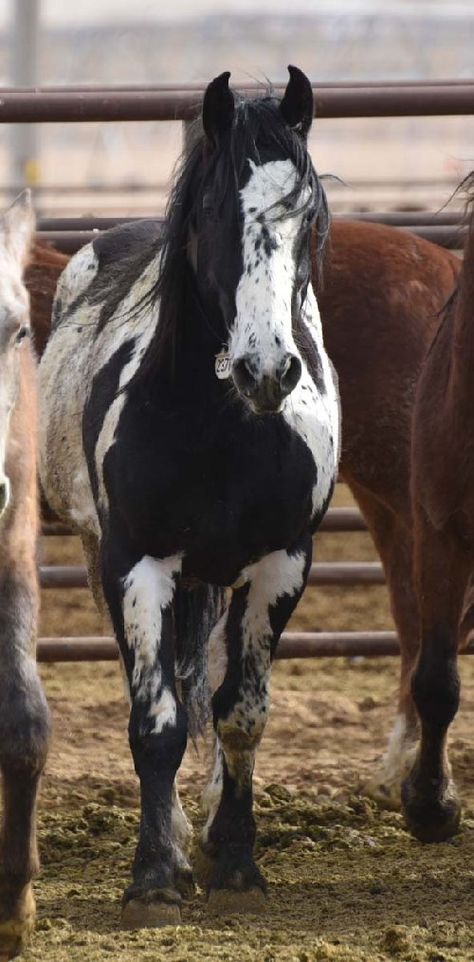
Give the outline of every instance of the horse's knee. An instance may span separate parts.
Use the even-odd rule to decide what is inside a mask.
[[[212,701],[214,724],[215,729],[223,745],[229,743],[244,750],[256,749],[263,735],[268,715],[269,703],[267,685],[264,684],[252,691],[248,685],[243,691],[232,692],[225,684],[214,694]]]
[[[446,644],[446,639],[441,636],[428,648],[423,649],[412,677],[411,688],[414,701],[421,720],[432,728],[446,729],[454,718],[459,706],[460,684],[455,647]]]
[[[261,740],[265,726],[266,716],[260,715],[256,718],[250,718],[235,712],[233,712],[224,719],[220,719],[217,723],[216,730],[224,750],[224,752],[231,751],[237,753],[241,752],[244,753],[255,751]]]
[[[155,706],[138,700],[133,702],[129,723],[129,741],[137,771],[143,766],[150,764],[158,771],[166,770],[176,772],[181,762],[187,744],[187,724],[186,711],[177,698],[168,692],[166,699],[162,696]]]
[[[0,765],[4,773],[11,770],[28,774],[40,773],[46,760],[51,728],[49,709],[33,659],[29,659],[21,667],[17,674],[12,676],[0,676]]]

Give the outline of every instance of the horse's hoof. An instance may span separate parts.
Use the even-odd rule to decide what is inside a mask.
[[[414,789],[410,780],[406,778],[402,788],[402,809],[408,829],[412,835],[420,841],[428,843],[445,841],[457,833],[460,824],[461,808],[453,783],[451,781],[441,797],[435,798],[426,798],[418,789]]]
[[[121,928],[126,929],[156,928],[170,925],[175,926],[181,923],[180,898],[178,894],[167,890],[163,891],[158,890],[146,894],[141,897],[132,897],[123,904],[121,915]]]
[[[36,912],[35,901],[31,884],[27,885],[15,905],[14,914],[9,918],[2,918],[0,909],[0,962],[6,962],[20,954],[28,942],[34,927]]]
[[[263,914],[266,909],[266,896],[260,887],[253,887],[249,889],[242,891],[221,888],[215,889],[211,888],[208,895],[207,904],[207,908],[210,913],[214,915],[249,914]]]

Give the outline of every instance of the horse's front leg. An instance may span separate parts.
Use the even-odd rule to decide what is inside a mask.
[[[35,905],[31,882],[39,867],[36,837],[36,804],[39,781],[46,759],[50,728],[48,708],[37,671],[34,648],[36,637],[38,594],[34,557],[15,562],[11,556],[6,567],[0,569],[0,766],[2,775],[3,811],[0,844],[0,959],[11,958],[19,952],[29,935],[34,921]]]
[[[214,771],[204,796],[208,819],[202,835],[201,846],[205,856],[206,882],[211,906],[216,910],[257,911],[261,906],[265,882],[254,861],[253,854],[256,832],[253,810],[252,781],[256,750],[263,734],[268,712],[271,659],[280,636],[303,591],[311,561],[312,544],[309,533],[290,551],[276,551],[244,570],[241,584],[234,589],[229,608],[212,633],[210,643],[210,682],[220,682],[213,696],[213,716],[216,735],[216,758]],[[216,669],[222,678],[212,679]]]
[[[180,921],[181,888],[191,875],[183,845],[184,812],[180,809],[174,783],[186,746],[187,726],[185,709],[177,697],[175,682],[175,654],[172,609],[176,578],[182,565],[179,556],[158,560],[148,556],[137,557],[110,544],[103,552],[103,585],[127,675],[131,699],[129,739],[135,767],[140,782],[141,814],[138,843],[133,864],[133,881],[124,894],[122,916],[123,927],[135,928],[176,923]]]

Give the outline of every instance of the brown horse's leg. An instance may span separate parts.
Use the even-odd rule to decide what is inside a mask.
[[[49,716],[46,701],[37,672],[33,646],[37,615],[37,591],[35,570],[17,572],[13,558],[8,568],[0,571],[0,764],[3,793],[3,814],[0,841],[0,959],[10,958],[17,954],[28,937],[34,921],[35,907],[31,881],[38,869],[38,856],[36,838],[36,803],[39,780],[46,758],[49,733]]]
[[[417,666],[412,678],[412,690],[421,725],[421,740],[415,763],[403,785],[402,796],[403,807],[408,826],[412,833],[422,841],[442,841],[456,832],[459,823],[460,808],[451,774],[447,751],[447,732],[458,708],[460,687],[457,663],[458,629],[465,591],[472,563],[471,553],[461,547],[454,534],[448,531],[435,531],[420,510],[416,518],[415,541],[415,570],[420,610],[421,647]]]
[[[364,516],[382,561],[390,597],[391,609],[399,638],[401,654],[398,711],[385,755],[364,788],[372,796],[391,807],[400,807],[401,782],[412,764],[418,738],[418,725],[417,716],[411,693],[410,678],[419,651],[417,606],[412,573],[412,541],[410,533],[401,518],[397,517],[365,489],[356,484],[351,484],[351,488]]]

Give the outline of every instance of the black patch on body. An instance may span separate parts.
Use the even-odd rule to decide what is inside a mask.
[[[135,345],[135,338],[130,338],[111,356],[107,362],[93,378],[91,391],[84,408],[82,428],[83,444],[87,462],[93,496],[96,503],[98,498],[98,485],[95,452],[96,446],[105,417],[118,392],[120,376],[123,368],[129,361]]]

